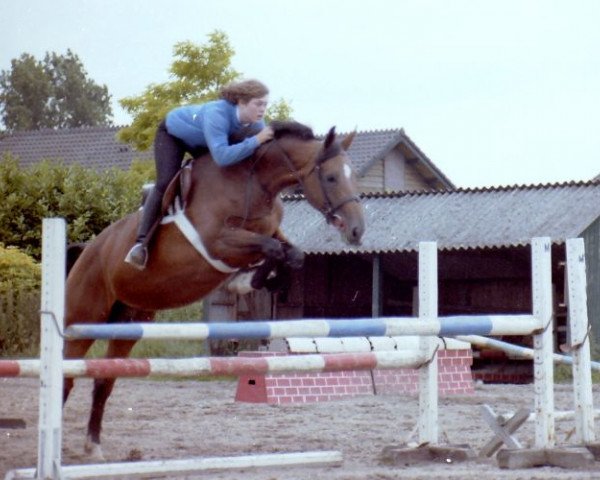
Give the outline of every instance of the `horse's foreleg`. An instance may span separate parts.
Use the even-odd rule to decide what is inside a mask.
[[[258,290],[263,288],[269,276],[275,269],[277,265],[277,260],[267,258],[264,262],[257,267],[256,268],[252,277],[250,284],[253,289]]]
[[[240,256],[254,254],[258,253],[269,259],[282,260],[285,258],[285,252],[283,244],[276,238],[241,229],[227,229],[220,233],[213,246],[213,254],[218,258],[225,258],[233,256]]]
[[[92,408],[88,425],[88,432],[85,450],[92,457],[97,460],[103,460],[100,437],[102,426],[102,421],[106,403],[113,389],[116,379],[114,378],[99,378],[94,381],[93,399]],[[126,358],[135,344],[136,340],[111,340],[108,345],[106,358]]]
[[[250,283],[251,288],[258,289],[266,286],[272,291],[279,290],[281,281],[286,275],[279,279],[269,279],[272,273],[278,274],[285,271],[287,266],[296,269],[301,268],[304,262],[304,253],[299,249],[291,244],[278,228],[271,237],[240,229],[233,229],[222,232],[215,244],[213,253],[224,259],[228,255],[232,255],[232,250],[236,254],[261,253],[265,261],[257,267]]]
[[[283,247],[285,256],[284,263],[290,267],[294,269],[301,269],[304,263],[305,254],[298,248],[291,244],[285,235],[278,228],[273,237],[279,241],[280,241]]]

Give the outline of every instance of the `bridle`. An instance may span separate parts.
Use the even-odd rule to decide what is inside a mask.
[[[336,212],[349,202],[360,202],[359,196],[355,195],[350,196],[342,200],[335,205],[333,204],[325,186],[326,180],[321,166],[328,160],[337,156],[341,149],[321,150],[315,161],[313,168],[302,178],[298,173],[293,164],[291,159],[283,147],[279,144],[277,140],[272,140],[260,157],[263,156],[272,144],[276,144],[279,149],[283,154],[283,158],[290,171],[295,177],[299,185],[306,191],[305,184],[305,179],[314,174],[317,175],[318,180],[324,200],[324,204],[319,209],[326,219],[327,223],[332,223],[336,217]]]

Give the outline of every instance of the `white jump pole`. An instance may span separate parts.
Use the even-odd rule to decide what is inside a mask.
[[[427,443],[434,445],[438,443],[438,383],[437,338],[432,336],[419,336],[419,348],[421,355],[428,359],[428,362],[419,368],[419,409],[418,432],[419,444]],[[438,275],[437,242],[419,242],[418,275],[418,310],[419,320],[436,320],[438,316]]]
[[[575,422],[577,439],[585,445],[595,441],[591,370],[590,347],[587,310],[585,250],[583,238],[567,239],[566,244],[568,305],[569,346],[572,352],[572,365],[573,377]]]
[[[532,239],[531,247],[532,269],[532,295],[533,313],[540,323],[540,332],[533,335],[534,351],[534,384],[535,400],[534,405],[536,417],[535,430],[535,448],[552,448],[555,442],[554,401],[553,339],[553,315],[551,271],[551,240],[547,237]]]
[[[530,348],[505,342],[492,338],[476,335],[458,335],[453,338],[455,338],[481,348],[487,348],[505,352],[509,358],[515,358],[520,359],[533,360],[534,356],[534,350]],[[553,360],[555,364],[573,365],[573,357],[568,355],[553,353]],[[589,367],[591,370],[600,371],[600,362],[591,361]]]
[[[62,337],[65,293],[66,223],[62,218],[43,219],[42,230],[42,288],[41,307],[40,382],[38,456],[36,479],[60,478],[62,439],[62,400],[63,382],[62,367],[64,342]]]
[[[246,455],[235,457],[225,457],[193,458],[177,460],[160,460],[137,462],[128,462],[62,466],[61,475],[53,478],[58,479],[87,479],[112,478],[116,476],[129,476],[134,478],[160,475],[163,479],[165,474],[188,474],[209,471],[213,472],[227,470],[259,467],[288,466],[325,466],[338,465],[342,463],[342,453],[335,451],[317,451],[313,452],[301,452],[270,454]],[[34,469],[20,469],[9,471],[4,480],[30,480],[36,478]]]

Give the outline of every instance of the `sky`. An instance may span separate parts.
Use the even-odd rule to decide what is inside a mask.
[[[26,52],[41,60],[46,52],[66,53],[68,48],[78,55],[90,79],[109,88],[116,125],[127,125],[132,119],[119,107],[118,99],[143,93],[150,84],[168,82],[174,44],[183,41],[206,45],[209,33],[220,30],[226,33],[235,52],[231,65],[246,78],[258,78],[269,86],[272,100],[284,99],[293,107],[293,117],[322,135],[334,124],[339,132],[366,131],[404,128],[406,134],[455,185],[466,188],[589,180],[600,173],[600,0],[508,0],[342,0],[255,0],[251,2],[238,0],[3,0],[0,4],[0,70],[10,70],[11,61]]]

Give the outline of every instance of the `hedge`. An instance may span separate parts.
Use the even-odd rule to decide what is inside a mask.
[[[0,215],[0,241],[5,245],[15,246],[39,260],[41,253],[41,220],[46,217],[64,217],[68,225],[68,241],[73,242],[83,242],[88,241],[113,222],[138,208],[141,198],[141,186],[150,179],[154,168],[151,162],[136,163],[130,170],[125,171],[114,168],[103,172],[99,172],[76,165],[65,166],[63,163],[46,160],[27,168],[20,168],[18,159],[6,154],[0,160],[0,198],[4,199]]]

